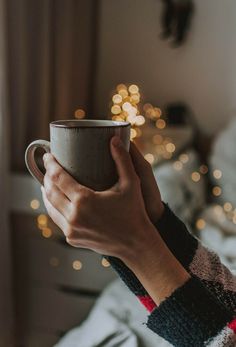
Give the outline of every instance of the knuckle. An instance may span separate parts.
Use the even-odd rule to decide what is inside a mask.
[[[51,181],[56,182],[58,182],[61,176],[62,170],[60,167],[56,167],[58,168],[55,168],[52,170],[48,172],[48,175]]]
[[[74,226],[78,224],[79,215],[77,209],[73,208],[72,209],[72,210],[69,215],[67,219],[70,226]]]

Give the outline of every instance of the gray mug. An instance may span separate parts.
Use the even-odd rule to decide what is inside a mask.
[[[43,140],[37,140],[31,143],[26,150],[25,155],[25,162],[30,173],[35,178],[43,185],[43,179],[44,177],[35,160],[35,150],[39,147],[43,148],[46,152],[51,152],[60,165],[81,184],[98,191],[106,190],[116,183],[118,178],[116,168],[110,152],[110,141],[113,136],[119,136],[127,152],[130,144],[130,123],[126,122],[119,122],[107,120],[63,120],[50,123],[50,142]]]

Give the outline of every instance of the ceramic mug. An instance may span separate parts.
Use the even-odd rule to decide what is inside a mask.
[[[50,123],[50,142],[43,140],[37,140],[31,143],[26,150],[25,155],[25,162],[30,173],[35,178],[43,185],[43,180],[44,176],[37,164],[35,160],[35,150],[39,147],[43,148],[46,152],[51,152],[60,165],[81,184],[98,191],[106,190],[116,183],[118,177],[115,165],[110,152],[110,140],[115,135],[119,136],[123,144],[127,151],[129,150],[130,138],[130,123],[126,122],[119,122],[107,120],[62,120]]]

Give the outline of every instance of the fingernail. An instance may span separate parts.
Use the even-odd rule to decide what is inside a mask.
[[[114,147],[118,147],[122,146],[122,143],[119,137],[117,136],[116,136],[112,138],[112,144]]]

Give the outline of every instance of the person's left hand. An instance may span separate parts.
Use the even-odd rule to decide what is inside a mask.
[[[111,188],[102,192],[97,192],[83,186],[73,179],[57,162],[51,154],[44,154],[44,163],[46,170],[44,181],[44,187],[42,187],[43,199],[48,213],[52,219],[65,234],[67,242],[73,246],[91,249],[99,253],[118,257],[126,262],[127,258],[135,258],[142,250],[143,245],[153,244],[153,241],[158,239],[158,235],[146,212],[141,189],[140,180],[136,173],[130,156],[123,146],[118,137],[114,137],[111,142],[111,154],[116,164],[119,178],[118,182]]]

